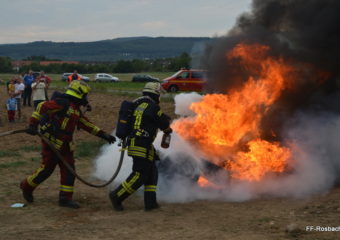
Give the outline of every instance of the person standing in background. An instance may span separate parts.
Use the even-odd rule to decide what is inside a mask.
[[[36,79],[32,84],[31,86],[32,90],[32,96],[33,100],[34,108],[36,108],[38,104],[42,102],[47,100],[46,97],[46,93],[45,95],[46,89],[46,84],[44,80],[42,80]]]
[[[34,78],[32,70],[29,70],[28,74],[25,75],[23,79],[24,81],[25,88],[23,96],[23,106],[26,106],[26,102],[28,106],[31,106],[31,102],[32,90],[31,86],[34,80]]]
[[[44,81],[46,86],[45,87],[45,96],[46,100],[49,100],[47,92],[49,86],[52,80],[51,78],[44,74],[46,73],[44,71],[40,71],[40,75],[37,78],[38,82],[40,82]]]
[[[14,122],[15,120],[15,113],[17,109],[17,102],[14,96],[14,92],[12,93],[10,93],[10,97],[7,101],[6,104],[8,116],[8,121],[10,122]]]
[[[74,80],[81,80],[81,78],[79,74],[78,75],[77,70],[74,70],[73,74],[68,77],[68,83],[70,83]]]
[[[15,80],[15,85],[14,83],[15,90],[14,95],[17,102],[18,118],[19,119],[21,119],[21,101],[22,95],[25,89],[25,84],[24,86],[23,81],[21,77],[17,77]]]

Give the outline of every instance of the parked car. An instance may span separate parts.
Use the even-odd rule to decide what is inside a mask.
[[[119,78],[116,77],[109,74],[103,73],[99,73],[95,75],[95,82],[115,82],[119,81]]]
[[[74,73],[63,73],[61,80],[63,81],[67,81],[69,76],[73,74]],[[80,74],[77,74],[82,78],[80,79],[86,82],[89,82],[90,80],[90,78],[86,76],[84,76]]]
[[[90,78],[86,76],[83,75],[77,74],[80,75],[81,79],[82,80],[86,82],[89,82],[90,80]]]
[[[69,76],[73,74],[74,73],[63,73],[61,79],[63,81],[67,81]]]
[[[151,76],[149,75],[134,75],[132,79],[132,82],[159,82],[159,79]]]
[[[193,69],[189,70],[185,69],[182,69],[170,77],[166,78],[162,81],[161,85],[165,90],[169,92],[186,91],[202,91],[204,83],[204,76],[206,71],[205,70]]]

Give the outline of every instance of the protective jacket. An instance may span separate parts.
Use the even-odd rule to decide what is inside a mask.
[[[78,127],[96,136],[100,135],[103,131],[101,130],[87,119],[81,112],[78,105],[74,104],[67,99],[61,98],[62,99],[53,100],[44,102],[38,105],[30,120],[30,125],[41,125],[40,129],[43,135],[46,137],[54,144],[55,148],[59,150],[68,145],[70,150],[73,151],[73,146],[72,142],[74,130]]]
[[[149,96],[144,96],[139,98],[134,101],[136,107],[133,114],[132,123],[132,128],[133,130],[128,142],[128,155],[134,157],[138,157],[145,158],[152,161],[155,159],[155,152],[154,148],[152,144],[157,134],[158,129],[163,131],[169,128],[170,124],[168,117],[161,111],[159,105],[154,102]]]

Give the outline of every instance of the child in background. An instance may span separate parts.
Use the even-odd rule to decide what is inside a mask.
[[[14,93],[15,91],[15,84],[14,86],[15,82],[15,78],[12,78],[9,82],[7,86],[8,94],[10,95]]]
[[[14,122],[15,113],[17,109],[17,101],[14,96],[14,93],[11,93],[10,96],[10,98],[8,99],[6,104],[7,108],[8,118],[9,122]]]

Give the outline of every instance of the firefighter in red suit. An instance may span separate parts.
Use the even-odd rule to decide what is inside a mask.
[[[87,119],[81,112],[80,107],[88,105],[87,99],[87,95],[90,89],[88,85],[82,81],[73,81],[69,86],[65,93],[57,97],[53,100],[40,103],[30,119],[29,127],[26,132],[34,136],[38,131],[38,126],[40,126],[40,131],[54,146],[60,152],[63,157],[74,170],[73,141],[72,143],[73,134],[76,128],[80,128],[111,143],[115,142],[115,137],[108,134],[101,130]],[[21,182],[20,187],[26,201],[33,202],[33,193],[34,189],[51,175],[58,164],[60,171],[60,182],[59,205],[63,207],[78,208],[80,207],[78,203],[72,200],[75,177],[70,173],[66,167],[58,158],[47,144],[42,141],[42,161],[41,165],[36,171]]]

